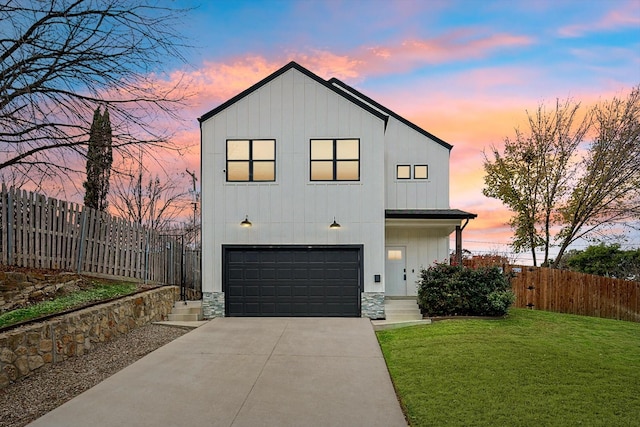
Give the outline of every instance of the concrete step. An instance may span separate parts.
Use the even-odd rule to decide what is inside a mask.
[[[417,321],[422,319],[422,315],[418,306],[416,297],[393,297],[389,298],[385,298],[385,317],[387,321],[396,322]]]
[[[386,317],[393,316],[402,316],[404,315],[409,316],[407,315],[421,316],[421,312],[420,310],[416,308],[412,309],[398,310],[399,309],[390,310],[385,308],[385,311]]]
[[[418,320],[422,320],[423,318],[422,314],[420,313],[404,314],[399,314],[385,313],[385,318],[387,321],[398,322]]]
[[[172,310],[171,314],[168,315],[168,320],[172,322],[187,322],[198,321],[202,320],[203,316],[202,311],[202,301],[176,301]]]
[[[200,307],[186,306],[177,306],[172,309],[171,313],[174,314],[201,314],[202,312],[202,308]]]
[[[199,321],[202,319],[201,314],[197,313],[189,314],[174,314],[172,313],[168,315],[168,320],[173,322],[178,321]]]
[[[385,305],[401,306],[410,305],[417,305],[417,299],[413,298],[414,299],[385,299]]]
[[[194,300],[190,301],[178,301],[174,302],[174,307],[202,307],[202,302],[203,301],[199,300],[192,301]]]

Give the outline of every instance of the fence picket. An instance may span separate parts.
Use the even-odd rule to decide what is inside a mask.
[[[187,284],[190,295],[201,296],[201,251],[186,251],[181,236],[161,235],[157,232],[78,204],[19,189],[9,188],[2,182],[0,197],[0,264],[23,267],[71,270],[87,274],[93,273],[121,278],[128,277],[137,280],[173,284]]]

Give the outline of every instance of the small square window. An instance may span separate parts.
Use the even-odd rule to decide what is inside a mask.
[[[396,175],[397,179],[410,179],[411,177],[411,166],[409,165],[397,165],[397,173]]]
[[[428,179],[428,166],[426,165],[414,165],[414,179]]]

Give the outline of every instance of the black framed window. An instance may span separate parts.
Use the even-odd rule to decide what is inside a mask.
[[[414,179],[428,179],[428,165],[414,165]]]
[[[397,165],[396,178],[399,179],[410,179],[411,177],[411,166],[409,165]]]
[[[360,139],[312,139],[310,142],[310,177],[311,181],[359,181],[360,177]]]
[[[227,140],[226,163],[226,178],[227,182],[264,182],[275,181],[275,139],[246,139],[244,140]]]

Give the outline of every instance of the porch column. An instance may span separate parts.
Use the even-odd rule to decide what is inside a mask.
[[[455,257],[455,261],[457,265],[462,265],[462,227],[458,225],[456,227],[456,244]]]

